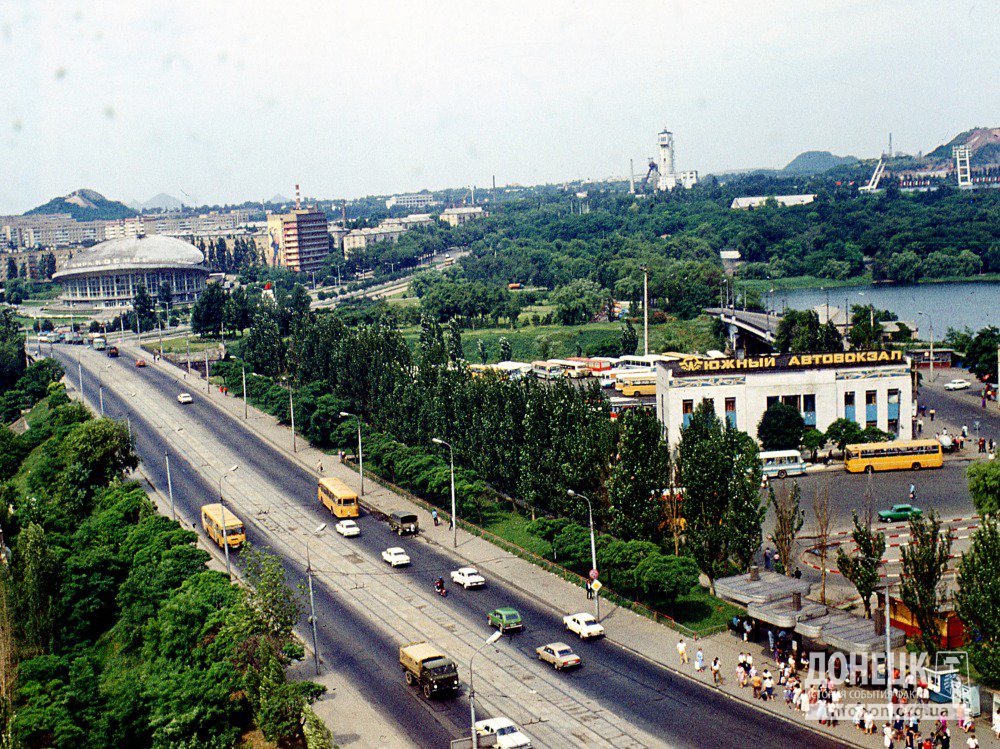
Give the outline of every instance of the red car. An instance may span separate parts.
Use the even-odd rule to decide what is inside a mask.
[[[146,361],[143,359],[137,359],[135,363],[136,368],[137,367],[146,367],[147,365]]]

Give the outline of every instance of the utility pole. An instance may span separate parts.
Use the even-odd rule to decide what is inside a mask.
[[[290,377],[288,382],[289,392],[290,423],[291,426],[293,453],[297,452],[297,447],[294,414],[294,405],[292,393],[292,385]]]
[[[644,264],[641,268],[644,277],[643,288],[643,304],[644,326],[644,355],[649,356],[648,317],[648,267]]]
[[[189,335],[186,335],[186,339],[187,355],[186,359],[187,365],[187,373],[190,374],[191,372],[191,363],[190,340]]]
[[[166,470],[168,485],[168,491],[172,517],[175,522],[177,518],[175,510],[170,467],[169,453],[165,451],[164,455],[165,455]]]
[[[208,350],[206,348],[205,353],[205,366],[206,388],[206,392],[210,393],[209,362],[208,354]]]
[[[242,373],[242,385],[244,405],[244,420],[248,419],[248,406],[247,402],[246,379],[245,362],[241,361]]]

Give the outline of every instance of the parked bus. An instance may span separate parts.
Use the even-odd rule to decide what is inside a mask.
[[[620,392],[623,396],[632,397],[643,395],[655,395],[656,391],[656,376],[655,372],[627,372],[618,374],[614,382],[614,388]]]
[[[556,364],[563,368],[563,376],[568,378],[577,379],[587,377],[591,374],[589,368],[585,362],[569,360],[554,359],[547,361],[551,364]]]
[[[557,379],[563,377],[564,368],[560,365],[549,361],[536,361],[532,363],[532,371],[537,378],[542,379]]]
[[[610,417],[612,420],[616,419],[624,412],[633,408],[648,407],[640,399],[620,396],[612,396],[609,398],[610,412]]]
[[[318,497],[321,504],[327,508],[333,516],[340,518],[354,518],[359,516],[359,505],[357,493],[348,487],[344,481],[335,477],[324,477],[318,481]]]
[[[806,465],[797,449],[760,452],[759,456],[762,466],[762,474],[767,477],[784,479],[788,476],[802,475],[806,474]]]
[[[245,543],[246,539],[244,524],[236,515],[219,503],[215,503],[202,506],[201,511],[201,518],[203,527],[209,537],[221,548],[225,548],[226,542],[231,549],[237,549]]]
[[[922,468],[939,468],[943,466],[942,446],[936,439],[884,442],[847,445],[844,453],[845,467],[848,472],[856,473],[864,471],[869,473],[884,470],[903,470],[907,469],[918,470]]]

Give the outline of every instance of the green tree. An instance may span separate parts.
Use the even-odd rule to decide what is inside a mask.
[[[996,516],[1000,510],[1000,461],[994,460],[972,463],[967,470],[968,485],[977,513],[983,516]]]
[[[852,309],[850,331],[848,337],[852,347],[856,350],[868,350],[879,349],[883,348],[882,335],[882,327],[877,312],[872,305],[855,305]]]
[[[87,421],[75,427],[62,443],[60,451],[66,466],[80,466],[83,485],[76,488],[84,488],[107,484],[123,477],[126,471],[134,469],[138,466],[138,456],[134,453],[132,440],[125,424],[105,418]]]
[[[510,361],[512,356],[512,347],[509,340],[505,337],[501,337],[498,342],[499,356],[500,361]]]
[[[735,566],[745,568],[759,548],[761,539],[761,526],[766,509],[761,501],[759,491],[761,472],[756,446],[749,437],[719,420],[709,403],[703,401],[696,409],[682,435],[679,450],[681,480],[685,490],[684,509],[688,547],[701,572],[707,576],[714,595],[714,580]]]
[[[0,392],[5,392],[11,389],[26,371],[25,341],[11,307],[4,305],[0,307]]]
[[[606,291],[598,283],[586,279],[578,278],[563,286],[558,287],[552,292],[550,299],[556,307],[555,314],[562,325],[576,325],[588,322],[598,313],[608,296]]]
[[[969,341],[965,349],[964,359],[971,372],[981,379],[989,378],[995,382],[997,375],[997,351],[1000,346],[1000,328],[993,326],[979,330]]]
[[[156,319],[154,302],[144,284],[141,283],[136,286],[132,302],[132,307],[138,321],[139,330],[144,331],[149,330],[155,327]]]
[[[857,552],[849,557],[841,547],[837,553],[837,567],[841,574],[855,586],[862,601],[866,618],[871,618],[871,596],[879,583],[879,569],[886,546],[886,539],[883,533],[873,531],[870,522],[863,523],[857,512],[854,510],[852,536]]]
[[[53,600],[58,591],[58,563],[56,553],[52,548],[45,530],[36,523],[30,523],[17,537],[11,561],[14,584],[14,608],[16,612],[15,621],[20,631],[25,650],[36,654],[48,650],[51,642],[53,623],[52,616]]]
[[[479,339],[477,342],[477,354],[480,360],[480,364],[486,365],[489,358],[489,356],[486,345],[483,339]]]
[[[284,370],[285,347],[275,317],[273,306],[268,304],[260,306],[243,344],[243,354],[252,371],[262,375],[274,377]]]
[[[671,610],[679,598],[690,592],[698,584],[698,565],[689,557],[682,557],[655,553],[647,556],[636,566],[634,573],[638,589],[651,606]]]
[[[461,336],[461,328],[457,319],[452,318],[447,325],[447,338],[448,354],[449,360],[453,363],[458,363],[464,359],[464,355]]]
[[[843,451],[847,444],[855,444],[863,442],[862,435],[862,430],[855,420],[840,418],[830,424],[825,433],[826,440],[836,445],[839,450]]]
[[[620,340],[620,351],[622,356],[628,356],[635,355],[638,345],[638,336],[635,329],[630,320],[626,320],[622,328]]]
[[[911,284],[915,283],[919,280],[921,273],[921,262],[919,256],[914,252],[909,250],[904,252],[894,253],[890,256],[886,265],[888,278],[898,283]]]
[[[9,281],[18,277],[18,270],[16,262],[12,257],[8,257],[6,263],[5,279]]]
[[[996,584],[1000,576],[1000,529],[994,516],[984,519],[972,536],[970,548],[961,556],[958,572],[958,589],[955,594],[956,612],[971,632],[966,647],[971,662],[986,683],[995,686],[1000,684],[1000,587]]]
[[[208,283],[191,310],[191,330],[198,335],[208,335],[215,336],[219,335],[221,329],[226,298],[225,292],[218,283]]]
[[[172,300],[172,289],[169,281],[163,280],[158,289],[157,296],[157,300],[159,304],[165,312],[169,311]]]
[[[791,489],[783,484],[776,493],[772,485],[768,489],[769,502],[774,511],[774,528],[772,534],[772,538],[787,576],[792,576],[794,569],[796,538],[804,523],[804,512],[801,507],[801,494],[798,484],[793,482]]]
[[[666,485],[669,468],[669,449],[661,437],[661,425],[653,412],[645,409],[630,409],[619,419],[619,435],[616,461],[613,466],[606,487],[610,504],[610,528],[612,533],[622,539],[659,540],[665,516],[660,491]]]
[[[797,449],[801,444],[805,428],[804,419],[796,408],[776,401],[765,411],[758,425],[757,434],[765,450],[790,450]]]
[[[952,539],[949,527],[943,530],[940,518],[933,509],[925,517],[910,519],[910,542],[902,547],[901,599],[912,613],[921,631],[918,637],[922,649],[931,654],[936,653],[940,645],[938,630],[937,614],[941,606],[944,591],[942,584],[952,547]]]

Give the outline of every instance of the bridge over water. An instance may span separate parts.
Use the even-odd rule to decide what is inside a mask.
[[[773,351],[775,338],[782,316],[772,313],[753,312],[730,308],[706,308],[704,313],[719,319],[725,326],[730,348],[739,355],[751,356]]]

